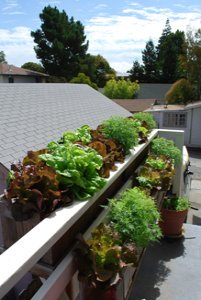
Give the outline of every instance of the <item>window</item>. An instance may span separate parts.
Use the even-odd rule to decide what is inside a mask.
[[[166,127],[179,127],[184,128],[186,127],[187,115],[185,112],[165,112],[163,118],[163,126]]]
[[[14,78],[10,76],[9,75],[8,82],[9,83],[14,83]]]

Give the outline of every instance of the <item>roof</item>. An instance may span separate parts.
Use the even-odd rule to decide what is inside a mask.
[[[3,82],[0,87],[0,163],[9,168],[11,162],[22,158],[28,150],[37,150],[46,147],[47,143],[53,140],[58,140],[64,131],[74,130],[83,125],[87,124],[94,128],[104,120],[113,115],[129,116],[130,113],[97,91],[85,84],[47,83],[20,83],[9,85]]]
[[[154,99],[121,99],[117,99],[119,100],[114,100],[114,102],[131,112],[136,112],[143,111],[149,108],[154,104],[156,100]]]
[[[169,89],[172,85],[173,84],[153,83],[140,83],[140,89],[137,94],[137,97],[135,98],[142,99],[155,99],[160,100],[160,101],[165,99],[165,95]]]
[[[201,106],[201,101],[196,101],[198,102],[189,103],[189,104],[185,106],[185,109],[189,109],[199,107]]]
[[[157,111],[174,111],[183,110],[185,109],[185,105],[155,105],[150,108],[145,111],[152,111],[150,112]]]
[[[13,65],[5,64],[0,64],[0,75],[6,75],[29,76],[37,76],[48,77],[49,75],[42,73],[30,70],[17,67]]]

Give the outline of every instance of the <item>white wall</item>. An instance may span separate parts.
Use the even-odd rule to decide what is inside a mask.
[[[201,107],[197,107],[189,110],[188,111],[189,121],[189,125],[188,138],[187,145],[193,147],[201,147]]]
[[[14,83],[36,83],[36,77],[32,76],[34,77],[30,76],[12,76],[13,79],[14,77]],[[0,74],[0,83],[8,83],[8,80],[9,76],[1,76]],[[41,82],[44,82],[45,84],[45,78],[43,78],[42,77]]]
[[[163,129],[176,130],[180,130],[184,131],[184,144],[187,145],[188,145],[189,138],[190,124],[190,120],[189,111],[187,111],[187,124],[186,128],[178,127],[167,127],[163,126],[163,115],[164,111],[153,111],[149,110],[150,113],[152,113],[157,123],[158,127],[158,128]]]

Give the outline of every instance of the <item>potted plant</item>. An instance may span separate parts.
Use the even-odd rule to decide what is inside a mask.
[[[164,199],[163,204],[161,211],[161,218],[159,222],[159,225],[164,236],[177,237],[181,236],[182,232],[182,227],[185,220],[187,216],[189,205],[189,201],[187,197],[183,197],[171,196]]]

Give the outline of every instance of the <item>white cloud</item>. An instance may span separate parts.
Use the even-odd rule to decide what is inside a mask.
[[[31,29],[27,27],[16,27],[11,30],[6,30],[0,29],[0,49],[3,50],[6,55],[6,60],[7,60],[9,64],[13,64],[17,66],[21,66],[23,64],[28,61],[32,61],[35,62],[37,61],[34,50],[33,49],[33,41],[30,35],[30,33]]]
[[[25,13],[21,11],[15,11],[11,12],[4,12],[3,15],[24,15]]]
[[[89,52],[93,54],[101,54],[109,61],[110,65],[118,71],[126,71],[132,67],[133,61],[137,59],[141,62],[141,52],[145,47],[146,42],[150,39],[152,39],[156,45],[164,27],[167,18],[169,18],[173,33],[176,29],[186,31],[189,25],[193,28],[198,29],[200,26],[200,19],[201,9],[198,8],[193,10],[186,8],[185,12],[175,12],[168,8],[144,7],[138,3],[131,3],[128,7],[123,10],[121,15],[102,16],[98,15],[90,19],[85,26],[85,30],[89,41]]]

